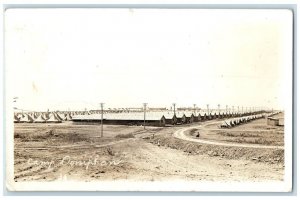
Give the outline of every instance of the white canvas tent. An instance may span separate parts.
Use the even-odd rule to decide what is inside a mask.
[[[68,112],[65,116],[65,120],[68,121],[72,120],[72,118],[70,114]]]
[[[43,114],[43,116],[46,120],[49,119],[49,115],[52,113],[46,112],[41,113]]]
[[[63,113],[58,113],[56,114],[59,119],[65,121],[65,114]]]
[[[34,121],[34,123],[45,123],[46,121],[46,120],[41,113]]]
[[[49,115],[49,119],[46,120],[46,123],[61,123],[62,121],[53,113],[52,113]]]
[[[23,114],[23,116],[19,121],[19,122],[24,123],[30,123],[34,121],[32,117],[31,117],[27,114]]]
[[[14,123],[18,123],[20,119],[18,118],[16,114],[14,114]]]
[[[64,116],[61,116],[61,115],[57,113],[52,113],[56,116],[54,117],[60,121],[63,121],[64,120]]]

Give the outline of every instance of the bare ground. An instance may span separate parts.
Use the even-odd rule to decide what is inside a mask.
[[[182,127],[151,128],[147,126],[147,130],[137,126],[118,126],[110,125],[104,126],[105,138],[99,138],[100,127],[96,125],[74,125],[70,122],[60,124],[15,124],[15,181],[29,181],[33,180],[44,181],[53,181],[59,179],[64,179],[85,181],[100,180],[143,180],[147,181],[168,180],[198,180],[221,181],[258,181],[283,180],[284,172],[284,151],[280,149],[260,149],[210,145],[181,140],[173,137],[173,133]],[[237,129],[245,130],[249,128],[264,132],[266,125],[256,121],[253,125],[248,124],[237,127]],[[276,142],[280,143],[283,137],[276,137]],[[205,125],[206,122],[197,124]],[[271,132],[268,134],[279,134]],[[119,135],[124,133],[124,137]],[[237,136],[227,136],[233,138]],[[185,126],[194,126],[194,124]]]

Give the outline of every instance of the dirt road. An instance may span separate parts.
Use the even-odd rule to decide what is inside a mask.
[[[284,147],[282,146],[265,145],[251,144],[230,143],[228,143],[213,141],[192,138],[186,135],[186,132],[193,129],[197,129],[201,131],[206,130],[208,130],[204,127],[207,125],[216,124],[221,124],[221,122],[208,122],[201,125],[199,125],[183,128],[182,129],[175,131],[176,132],[172,135],[177,138],[188,141],[206,144],[217,145],[226,146],[230,146],[248,148],[261,148],[280,149],[284,149]]]

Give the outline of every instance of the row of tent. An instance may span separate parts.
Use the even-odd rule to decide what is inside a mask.
[[[157,126],[164,126],[165,124],[169,124],[173,125],[190,123],[207,120],[215,119],[219,118],[220,119],[224,118],[239,117],[247,116],[253,114],[259,114],[264,111],[260,111],[253,113],[209,113],[204,111],[198,112],[174,112],[169,111],[159,112],[152,112],[146,112],[145,120],[147,124]],[[60,112],[42,112],[20,113],[14,113],[14,123],[58,123],[63,121],[84,122],[101,122],[101,112],[94,112],[96,113],[77,111],[79,112],[66,112],[68,111]],[[116,113],[104,112],[103,117],[104,123],[111,124],[144,124],[144,112],[130,112]]]
[[[220,127],[223,128],[232,128],[238,125],[239,125],[250,122],[254,120],[263,118],[266,116],[263,114],[256,114],[258,115],[253,115],[241,117],[239,117],[231,119],[224,120]]]
[[[73,117],[69,114],[64,114],[53,112],[49,113],[15,113],[14,116],[14,123],[60,123],[63,121],[70,121],[72,118]]]
[[[282,112],[279,111],[275,111],[277,112],[272,112],[267,115],[269,117],[271,117],[280,113]]]

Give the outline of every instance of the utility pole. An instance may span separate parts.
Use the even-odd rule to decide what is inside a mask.
[[[220,116],[220,104],[218,104],[218,112]]]
[[[196,104],[193,104],[194,108],[194,113],[196,116]]]
[[[145,131],[146,119],[146,109],[147,103],[143,103],[144,111],[144,129]]]
[[[103,107],[104,103],[100,103],[101,109],[101,137],[103,137]]]
[[[173,105],[174,115],[176,114],[176,108],[175,110],[176,103],[171,104]]]
[[[234,113],[234,106],[232,106],[232,113]]]
[[[226,105],[226,114],[228,114],[228,105]]]
[[[207,110],[209,116],[209,104],[207,104]]]

